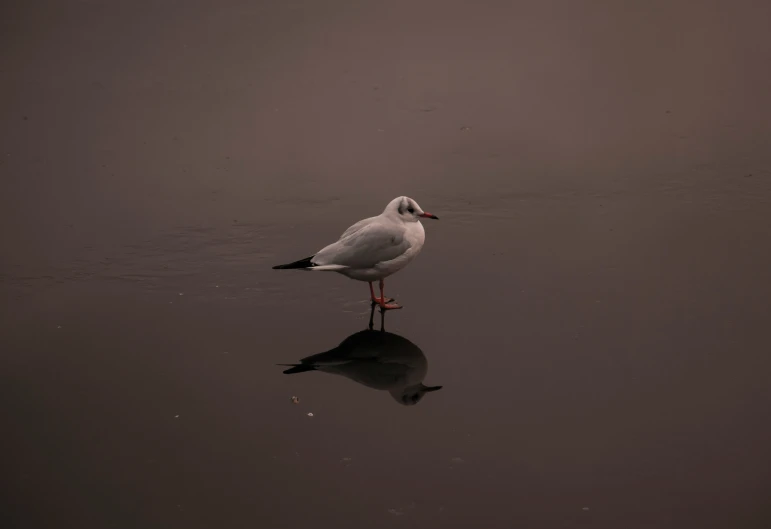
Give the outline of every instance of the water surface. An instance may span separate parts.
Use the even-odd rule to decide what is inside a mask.
[[[2,366],[4,527],[207,527],[309,528],[595,527],[600,528],[768,527],[770,316],[771,137],[769,8],[747,2],[656,2],[633,6],[612,2],[195,2],[20,2],[4,7],[2,34],[0,201],[2,228],[0,362]],[[340,276],[271,270],[270,266],[307,256],[404,193],[442,219],[426,222],[427,244],[417,260],[387,281],[387,292],[405,307],[385,316],[386,333],[412,345],[378,357],[353,378],[319,371],[284,375],[282,366],[332,349],[368,327],[368,287]],[[407,406],[393,396],[405,380],[441,387]]]

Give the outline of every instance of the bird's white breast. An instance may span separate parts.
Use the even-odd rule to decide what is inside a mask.
[[[377,266],[384,278],[402,269],[420,253],[425,241],[425,229],[418,220],[417,222],[405,223],[405,238],[409,244],[409,248],[401,255],[392,260],[381,263]]]
[[[416,254],[421,250],[425,240],[425,231],[421,221],[406,224],[406,238],[410,243],[411,251],[413,248]]]

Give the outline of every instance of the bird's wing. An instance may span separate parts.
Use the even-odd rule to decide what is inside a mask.
[[[340,241],[341,240],[351,235],[366,226],[373,222],[377,217],[371,217],[359,221],[354,224],[348,228],[346,230],[340,237]]]
[[[403,227],[395,223],[370,222],[354,230],[354,224],[341,239],[318,252],[312,259],[313,263],[319,265],[340,265],[355,269],[370,268],[380,263],[394,259],[405,253],[410,247],[410,243],[405,239]]]

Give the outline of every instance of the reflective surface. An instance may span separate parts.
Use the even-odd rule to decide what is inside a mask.
[[[3,403],[0,459],[3,493],[0,527],[147,528],[561,528],[769,528],[771,366],[770,311],[771,139],[769,2],[482,2],[142,2],[4,2],[1,22],[0,129],[0,394]],[[368,286],[341,276],[271,270],[272,265],[313,252],[398,195],[409,195],[442,220],[426,223],[426,244],[419,258],[388,280],[386,292],[405,308],[386,314],[385,330],[421,348],[430,367],[424,378],[407,359],[395,363],[402,384],[443,385],[411,407],[398,404],[383,390],[317,372],[284,375],[280,366],[331,349],[368,326]]]

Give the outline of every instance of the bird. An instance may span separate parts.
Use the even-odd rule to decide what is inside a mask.
[[[288,368],[283,374],[291,374],[314,371],[340,375],[372,389],[388,391],[392,398],[400,404],[408,406],[417,404],[426,393],[440,390],[443,386],[427,386],[422,383],[427,374],[428,364],[426,356],[418,346],[404,337],[390,332],[374,330],[363,330],[349,336],[333,349],[304,358],[298,364],[277,364]]]
[[[272,269],[297,269],[315,271],[330,271],[339,273],[355,280],[368,282],[372,304],[378,304],[382,310],[398,309],[402,307],[392,299],[386,299],[384,292],[384,279],[405,267],[420,253],[425,241],[425,231],[420,219],[425,218],[438,220],[438,216],[424,211],[415,200],[406,196],[400,196],[391,200],[380,215],[360,220],[348,228],[337,241],[323,248],[313,255],[290,263],[273,266]],[[376,297],[373,285],[375,281],[379,282],[380,297]]]

